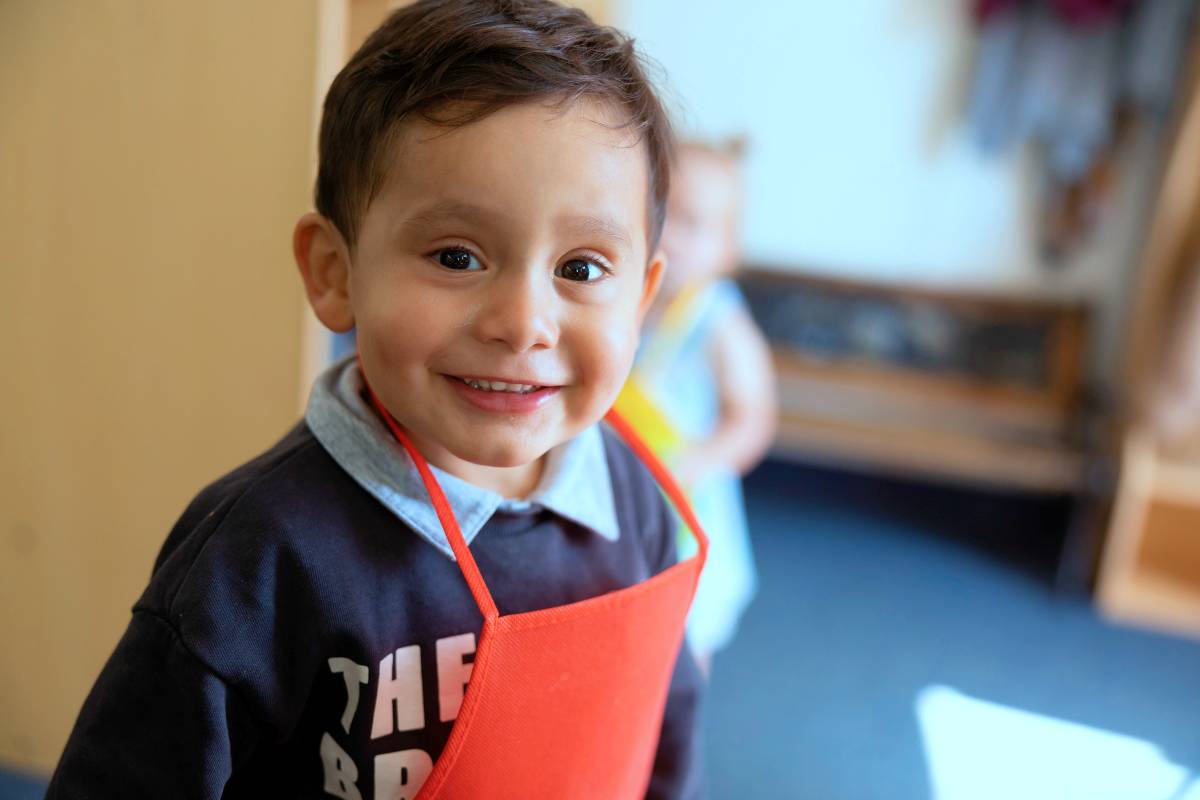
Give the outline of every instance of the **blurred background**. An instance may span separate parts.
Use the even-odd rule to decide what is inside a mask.
[[[735,640],[713,659],[705,741],[711,797],[1200,799],[1200,41],[1195,0],[852,0],[842,3],[598,0],[581,4],[597,19],[629,31],[654,60],[683,134],[745,141],[741,289],[772,350],[781,419],[770,456],[743,484],[760,585]],[[175,3],[146,0],[0,0],[0,333],[5,378],[0,444],[0,797],[39,797],[85,695],[124,627],[167,530],[199,487],[273,443],[301,413],[311,379],[337,348],[307,312],[290,254],[291,225],[309,207],[319,105],[330,78],[391,5],[380,0]]]

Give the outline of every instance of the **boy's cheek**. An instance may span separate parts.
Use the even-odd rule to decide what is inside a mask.
[[[637,341],[636,333],[615,330],[602,337],[591,356],[592,362],[588,371],[592,377],[591,384],[591,403],[601,416],[615,401],[617,395],[627,379],[631,369]]]
[[[416,302],[402,293],[377,291],[366,293],[359,298],[355,305],[360,335],[368,337],[391,350],[399,352],[405,349],[413,349],[417,343],[428,343],[436,339],[449,311],[444,303],[439,303],[433,300]]]

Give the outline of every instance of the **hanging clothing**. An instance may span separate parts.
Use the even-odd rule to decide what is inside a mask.
[[[1155,124],[1167,118],[1175,92],[1181,56],[1195,12],[1196,0],[1156,0],[1134,3],[1127,0],[1041,0],[1032,3],[1013,0],[981,0],[975,5],[980,31],[967,113],[970,134],[980,152],[996,156],[1028,142],[1036,146],[1042,165],[1040,249],[1050,262],[1060,260],[1088,237],[1113,191],[1114,163],[1131,122],[1144,117]]]

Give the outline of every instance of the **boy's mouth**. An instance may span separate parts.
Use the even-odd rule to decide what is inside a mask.
[[[459,381],[475,389],[490,392],[501,392],[517,394],[528,394],[548,387],[535,384],[512,383],[508,382],[453,376]]]
[[[530,414],[536,411],[557,395],[561,387],[519,382],[520,380],[506,380],[445,375],[446,380],[455,388],[457,395],[470,405],[482,411],[502,414],[506,416]]]

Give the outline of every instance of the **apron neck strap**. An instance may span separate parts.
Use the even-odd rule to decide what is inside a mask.
[[[379,400],[363,374],[363,379],[373,406],[397,440],[408,453],[419,473],[462,573],[480,611],[486,620],[496,620],[500,614],[462,534],[449,502],[426,461],[396,421]],[[362,373],[360,358],[359,367]]]

